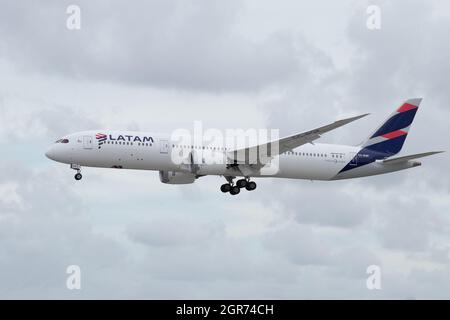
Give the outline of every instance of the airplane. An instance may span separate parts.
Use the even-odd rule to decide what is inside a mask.
[[[221,192],[236,195],[244,188],[249,191],[255,190],[257,186],[252,178],[269,177],[328,181],[364,177],[388,173],[416,167],[422,164],[416,159],[444,152],[438,151],[395,157],[401,150],[422,99],[414,98],[406,101],[398,108],[361,144],[356,146],[332,144],[322,144],[313,142],[324,134],[368,115],[366,114],[336,121],[330,124],[279,139],[239,149],[220,145],[201,143],[184,144],[172,139],[170,134],[146,132],[95,130],[73,133],[58,139],[45,154],[49,159],[70,165],[70,168],[76,170],[75,179],[82,180],[81,167],[87,167],[147,170],[159,171],[160,182],[167,184],[185,184],[194,183],[198,178],[209,175],[222,176],[228,181],[220,187]],[[208,154],[222,157],[225,161],[214,163],[207,161]],[[183,162],[173,161],[173,154],[185,154]],[[251,155],[258,155],[256,161],[249,161]],[[258,156],[264,153],[265,157]]]

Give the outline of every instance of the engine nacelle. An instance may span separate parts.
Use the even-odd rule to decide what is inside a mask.
[[[189,184],[194,183],[196,179],[196,175],[195,175],[191,173],[187,173],[171,171],[159,171],[159,175],[160,179],[161,182],[167,184]]]

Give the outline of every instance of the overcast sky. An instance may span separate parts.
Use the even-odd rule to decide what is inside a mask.
[[[344,117],[368,112],[372,115],[322,137],[323,142],[357,144],[363,139],[404,100],[415,97],[424,97],[402,154],[449,149],[449,143],[450,5],[445,1],[412,0],[382,1],[298,1],[224,0],[192,1],[180,0],[142,1],[26,1],[2,0],[0,14],[0,233],[0,298],[271,298],[275,299],[328,298],[450,298],[450,173],[447,153],[424,159],[422,167],[383,176],[336,182],[260,179],[257,190],[232,197],[219,191],[224,178],[207,176],[188,186],[161,185],[157,173],[84,168],[84,180],[76,182],[69,167],[44,158],[47,146],[66,133],[98,128],[164,131],[193,127],[193,121],[201,120],[205,128],[279,128],[282,134],[301,132]],[[80,290],[66,289],[66,267],[79,264],[82,273]],[[68,30],[66,9],[71,3],[81,7],[81,30]],[[382,290],[366,289],[367,266],[380,265]],[[374,4],[381,8],[381,30],[367,29],[367,6]]]

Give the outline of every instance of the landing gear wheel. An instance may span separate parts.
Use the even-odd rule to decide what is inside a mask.
[[[249,181],[246,186],[245,185],[246,190],[250,191],[255,190],[257,186],[255,182],[251,181]]]
[[[80,173],[76,173],[75,176],[75,180],[79,181],[80,180],[82,179],[82,174]]]
[[[236,184],[239,188],[243,188],[246,187],[247,183],[247,180],[245,179],[241,179],[237,181]]]
[[[240,188],[237,186],[233,186],[230,191],[231,196],[232,195],[236,195],[240,193]]]
[[[223,184],[220,188],[220,190],[224,193],[230,192],[230,191],[232,187],[229,183],[225,183],[227,184]]]

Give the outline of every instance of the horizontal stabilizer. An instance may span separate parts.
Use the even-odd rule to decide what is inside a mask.
[[[437,151],[433,152],[429,152],[417,154],[406,156],[394,158],[383,160],[383,163],[388,164],[396,164],[419,158],[425,157],[440,153],[445,152],[443,151]]]

